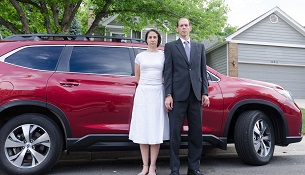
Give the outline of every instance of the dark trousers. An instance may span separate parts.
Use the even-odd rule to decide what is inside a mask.
[[[188,125],[189,128],[188,133],[188,169],[198,170],[200,166],[200,161],[202,153],[202,108],[201,101],[198,101],[191,87],[191,89],[189,96],[186,101],[174,101],[173,106],[173,110],[169,112],[170,134],[170,165],[171,171],[179,172],[180,166],[179,154],[179,150],[181,142],[181,131],[183,122],[185,117],[187,117]]]

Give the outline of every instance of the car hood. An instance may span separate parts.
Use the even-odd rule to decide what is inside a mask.
[[[279,85],[272,83],[266,82],[255,80],[248,79],[244,78],[238,78],[241,80],[248,83],[259,85],[267,87],[276,89],[280,89],[284,90],[284,88]]]

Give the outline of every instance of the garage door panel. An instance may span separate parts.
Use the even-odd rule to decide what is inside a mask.
[[[256,64],[239,63],[238,68],[239,66],[238,76],[242,78],[247,78],[262,81],[278,84],[291,92],[294,98],[305,98],[305,67],[287,66],[266,65]]]

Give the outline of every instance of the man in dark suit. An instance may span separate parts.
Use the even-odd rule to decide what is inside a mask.
[[[165,57],[164,74],[165,92],[166,96],[165,103],[166,108],[169,112],[170,134],[170,161],[171,175],[179,175],[180,164],[179,155],[179,151],[181,140],[181,131],[184,118],[187,115],[188,127],[188,170],[187,175],[203,175],[200,171],[200,161],[202,153],[202,106],[209,106],[208,89],[208,83],[206,69],[206,56],[204,44],[190,40],[189,33],[192,29],[190,22],[187,18],[180,18],[177,23],[177,27],[176,29],[180,38],[176,41],[171,42],[166,44],[164,49]]]

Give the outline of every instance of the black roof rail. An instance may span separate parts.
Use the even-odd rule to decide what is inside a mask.
[[[11,40],[15,41],[17,40],[21,41],[26,40],[31,41],[50,40],[75,40],[88,41],[92,41],[92,39],[109,39],[113,40],[113,38],[115,42],[126,42],[128,41],[132,43],[144,43],[145,41],[141,39],[137,38],[130,38],[118,36],[111,36],[91,35],[79,35],[61,34],[18,34],[10,36],[9,36],[2,40],[13,41]]]

